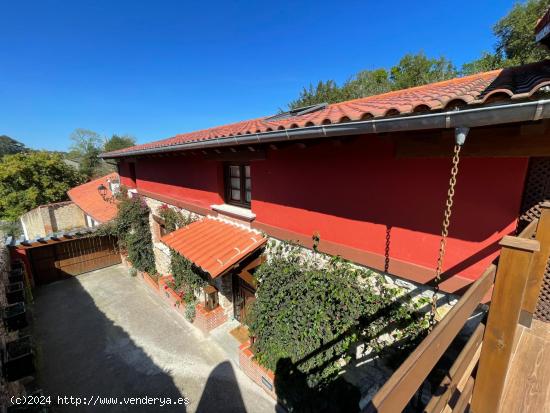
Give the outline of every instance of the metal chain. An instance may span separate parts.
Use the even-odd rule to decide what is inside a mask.
[[[448,232],[452,210],[454,196],[460,158],[461,145],[456,144],[454,147],[454,153],[452,161],[451,177],[449,183],[446,204],[442,226],[441,237],[436,272],[434,280],[435,285],[432,300],[429,324],[429,331],[432,330],[436,323],[437,301],[437,296],[440,290],[439,286],[443,265],[443,260],[445,255]]]

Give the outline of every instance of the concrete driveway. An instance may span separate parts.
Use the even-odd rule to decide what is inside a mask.
[[[224,353],[213,341],[204,337],[135,278],[130,277],[123,266],[115,266],[41,287],[37,290],[35,300],[35,336],[38,351],[39,381],[46,395],[51,395],[54,403],[58,401],[57,396],[80,397],[81,406],[65,405],[55,407],[54,411],[147,411],[172,412],[275,412],[275,403],[237,368],[228,361]],[[168,405],[168,397],[173,404],[180,398],[189,398],[189,405]],[[158,398],[155,405],[144,405],[152,402],[144,397]],[[130,401],[126,398],[140,398]]]

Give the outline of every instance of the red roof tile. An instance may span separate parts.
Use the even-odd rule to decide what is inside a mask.
[[[513,68],[495,70],[435,83],[329,105],[324,109],[298,116],[275,120],[265,117],[178,135],[167,139],[110,152],[109,155],[123,155],[128,152],[164,147],[225,137],[328,124],[335,124],[363,120],[373,117],[381,117],[408,114],[419,111],[448,109],[460,105],[483,104],[495,94],[513,99],[528,98],[543,86],[550,83],[550,60]]]
[[[108,179],[114,180],[118,180],[118,176],[115,172],[71,189],[68,192],[69,198],[83,210],[88,215],[98,222],[103,223],[108,222],[116,216],[117,212],[117,208],[116,204],[105,201],[98,192],[98,185],[103,184],[107,190],[107,197],[111,197],[112,194],[109,188]]]
[[[252,230],[238,224],[208,216],[183,228],[176,230],[160,239],[163,243],[191,261],[214,278],[220,275],[268,241],[260,232]]]

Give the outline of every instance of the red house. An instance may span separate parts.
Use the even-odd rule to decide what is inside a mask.
[[[215,217],[191,228],[195,237],[171,235],[169,244],[216,278],[228,299],[253,297],[253,286],[245,276],[227,276],[245,259],[264,243],[261,232],[269,238],[297,241],[310,248],[314,233],[320,236],[319,249],[402,279],[428,285],[433,280],[440,242],[442,221],[449,183],[455,139],[466,138],[460,152],[460,162],[443,271],[441,289],[447,292],[458,292],[478,277],[496,255],[499,241],[503,236],[515,232],[519,222],[536,214],[537,204],[550,196],[550,105],[547,94],[550,83],[550,60],[520,67],[493,71],[331,105],[319,105],[181,135],[101,155],[117,161],[121,183],[144,197],[153,212],[163,203],[203,216]],[[161,223],[153,230],[159,271],[167,273],[166,249],[160,241]]]

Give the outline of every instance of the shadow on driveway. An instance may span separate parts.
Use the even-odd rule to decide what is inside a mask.
[[[201,355],[208,357],[208,348],[196,350],[198,354],[182,355],[179,363],[182,346],[175,345],[172,352],[166,351],[173,342],[177,344],[188,339],[191,349],[197,349],[196,339],[180,329],[173,328],[174,322],[147,294],[136,286],[135,281],[115,267],[111,274],[106,274],[107,269],[41,287],[36,290],[34,333],[37,344],[39,381],[46,395],[51,395],[54,406],[58,396],[80,397],[83,405],[61,405],[54,407],[54,411],[65,412],[112,411],[153,412],[247,412],[231,363],[212,359],[201,363]],[[169,397],[171,404],[159,405],[125,404],[123,398],[159,398],[165,402]],[[117,398],[115,404],[101,406],[97,398]],[[145,348],[137,344],[124,329],[129,328],[132,336],[145,343]],[[153,360],[169,360],[164,370]],[[182,402],[185,397],[191,398],[187,407]],[[263,404],[260,411],[266,411],[267,404]]]

